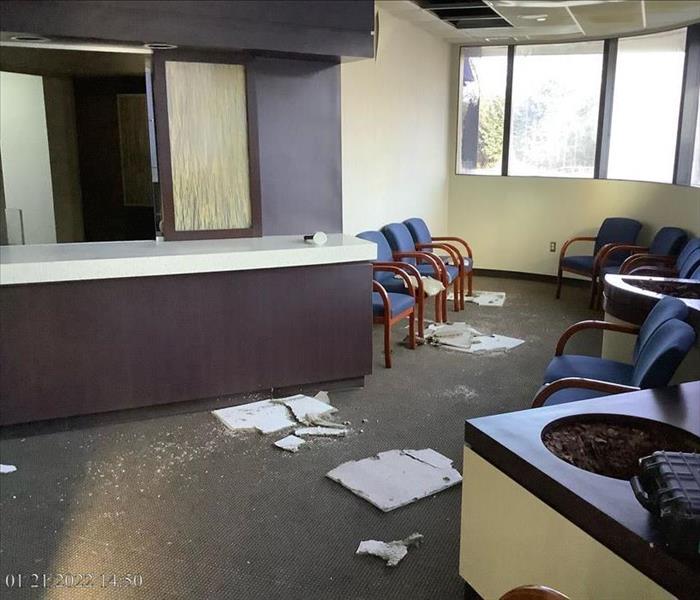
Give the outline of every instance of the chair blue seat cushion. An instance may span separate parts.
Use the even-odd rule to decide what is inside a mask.
[[[612,274],[618,274],[620,270],[621,264],[608,264],[604,266],[603,266],[601,270],[601,275]]]
[[[633,374],[633,366],[625,363],[590,356],[565,354],[561,356],[555,356],[550,362],[545,372],[544,383],[550,383],[556,380],[571,377],[579,377],[629,385]]]
[[[594,256],[567,256],[562,261],[562,266],[588,273],[593,273]],[[622,260],[616,260],[615,257],[609,257],[603,270],[607,268],[614,267],[615,271],[609,271],[617,273],[622,262]]]
[[[551,406],[588,399],[596,398],[611,395],[606,393],[598,391],[582,388],[565,388],[556,392],[555,392],[545,400],[543,406]]]
[[[465,271],[468,272],[472,270],[473,266],[473,261],[471,258],[464,256],[462,259]],[[448,256],[439,256],[445,264],[452,263],[451,258]]]
[[[417,265],[417,267],[422,276],[430,276],[436,279],[440,279],[435,273],[433,265],[425,263]],[[448,276],[448,282],[451,283],[458,275],[459,271],[458,267],[447,265],[446,264],[446,268]]]
[[[394,317],[412,307],[415,305],[415,301],[413,297],[407,294],[395,293],[388,293],[391,309],[391,317]],[[373,314],[376,316],[384,316],[384,304],[382,298],[378,292],[372,292],[372,298]]]
[[[394,278],[392,273],[392,276],[380,282],[381,284],[386,290],[388,292],[399,294],[410,295],[410,290],[406,287],[405,282],[402,278]]]

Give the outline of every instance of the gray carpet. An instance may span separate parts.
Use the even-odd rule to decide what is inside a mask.
[[[270,446],[281,435],[231,434],[201,404],[175,408],[166,407],[3,429],[0,441],[0,461],[18,466],[16,473],[0,475],[0,594],[3,598],[236,599],[462,599],[463,585],[458,575],[460,486],[385,515],[323,475],[342,462],[397,448],[432,448],[452,459],[461,471],[464,419],[527,408],[560,334],[568,324],[597,315],[587,309],[586,288],[567,286],[559,303],[553,299],[553,284],[478,277],[476,288],[508,292],[504,308],[468,306],[456,316],[483,331],[523,338],[527,343],[503,355],[477,356],[421,346],[415,352],[394,344],[394,369],[385,370],[381,353],[381,327],[375,326],[374,372],[363,389],[330,393],[340,421],[350,420],[355,432],[345,439],[320,440],[292,455]],[[353,555],[360,539],[401,539],[413,532],[423,533],[425,542],[394,569],[386,568],[379,559]],[[82,578],[82,588],[65,589],[60,579],[37,580],[31,574],[92,574],[92,579]],[[574,342],[570,349],[590,353],[600,349],[600,337],[586,333]],[[111,575],[140,574],[144,583],[137,590]],[[15,587],[8,590],[7,574],[15,575]],[[396,326],[395,341],[404,335],[402,326]],[[24,574],[23,589],[16,589],[19,574]]]

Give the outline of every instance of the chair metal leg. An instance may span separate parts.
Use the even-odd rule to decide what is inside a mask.
[[[557,281],[557,287],[555,297],[556,299],[560,299],[561,290],[562,284],[562,270],[560,266],[558,270]]]
[[[385,317],[384,324],[384,342],[385,364],[385,368],[391,368],[392,364],[391,359],[391,325],[390,318]]]

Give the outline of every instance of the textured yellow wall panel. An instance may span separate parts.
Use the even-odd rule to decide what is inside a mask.
[[[183,231],[249,228],[252,224],[252,216],[250,194],[245,74],[244,66],[236,65],[166,61],[167,100],[174,202],[175,230]]]

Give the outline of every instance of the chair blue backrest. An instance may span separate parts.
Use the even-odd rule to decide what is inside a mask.
[[[700,281],[700,264],[698,264],[694,271],[689,274],[687,278],[690,279],[697,281]]]
[[[367,231],[357,234],[357,238],[363,239],[377,244],[378,249],[377,254],[377,261],[382,262],[394,262],[392,250],[383,234],[378,231]],[[394,274],[390,272],[374,272],[374,279],[380,283],[392,278],[393,278]]]
[[[687,305],[679,299],[668,296],[663,296],[656,304],[648,314],[640,329],[634,348],[633,361],[636,362],[640,353],[651,337],[658,328],[666,322],[672,319],[677,319],[684,322],[687,319],[689,312]]]
[[[683,229],[675,227],[662,227],[656,234],[650,245],[649,253],[654,255],[673,256],[677,256],[687,241],[687,234]]]
[[[382,232],[386,238],[392,250],[396,252],[416,252],[415,243],[407,227],[402,223],[391,223],[382,228]],[[401,261],[413,264],[417,264],[414,258],[405,258]]]
[[[678,276],[680,278],[689,278],[691,273],[695,272],[694,271],[700,263],[700,246],[699,248],[690,253],[683,262],[679,265]]]
[[[430,244],[432,241],[432,236],[424,220],[420,218],[410,218],[403,222],[409,231],[415,243],[422,244]]]
[[[695,331],[689,324],[676,319],[671,319],[656,329],[642,349],[635,363],[631,384],[643,388],[653,388],[664,387],[668,384],[695,341]]]
[[[692,252],[700,248],[700,238],[695,238],[688,240],[679,254],[676,263],[676,267],[679,271],[681,266]]]
[[[616,243],[632,245],[636,243],[639,232],[642,226],[640,222],[633,219],[616,217],[611,217],[604,220],[598,232],[595,243],[594,254],[597,254],[600,249],[605,245],[609,243]],[[629,252],[614,252],[609,255],[611,263],[622,262],[630,253]]]

